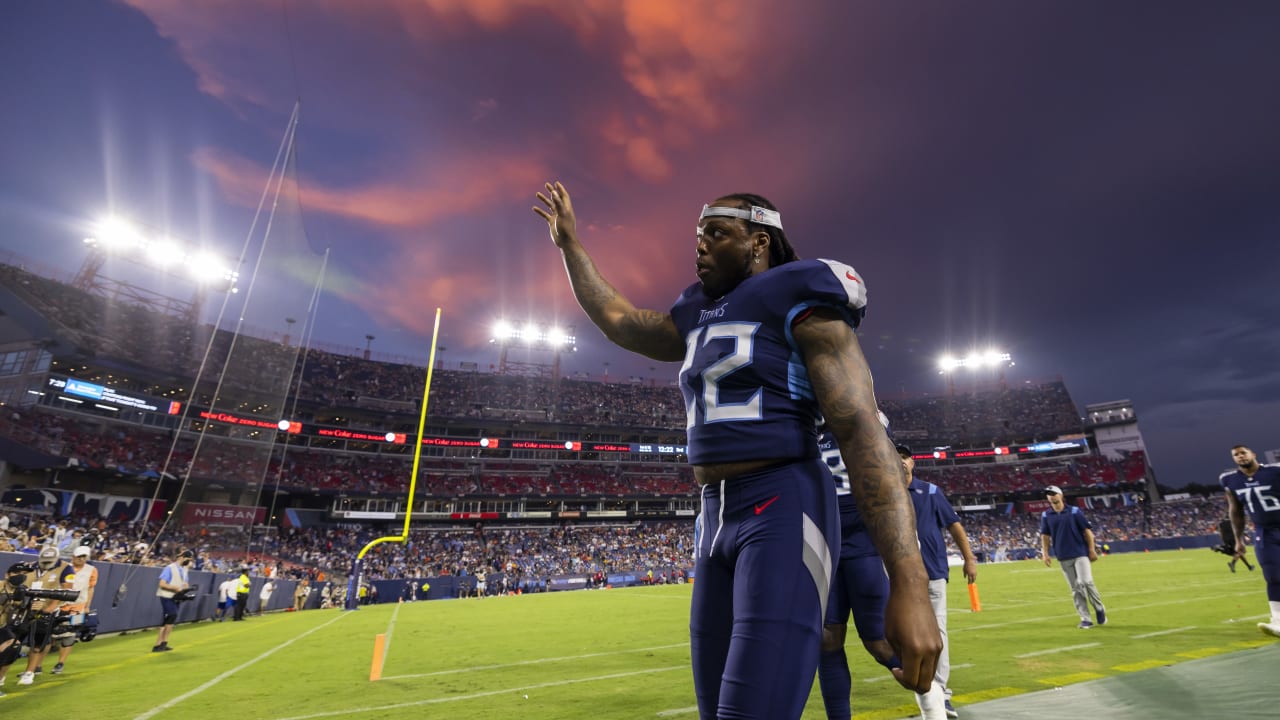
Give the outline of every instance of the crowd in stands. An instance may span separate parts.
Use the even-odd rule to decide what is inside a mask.
[[[0,434],[52,455],[76,460],[77,464],[135,474],[160,473],[173,446],[166,472],[182,477],[189,469],[193,477],[229,483],[274,485],[278,476],[282,488],[324,493],[393,494],[406,492],[412,467],[410,455],[342,452],[279,446],[207,435],[199,444],[194,434],[184,435],[174,447],[170,433],[141,426],[72,417],[31,408],[18,418],[0,418]],[[420,463],[418,486],[425,494],[443,497],[554,497],[693,496],[698,494],[688,465],[552,461],[515,461],[497,458],[455,459],[430,458]],[[1024,463],[941,466],[917,465],[917,474],[955,497],[1032,495],[1051,484],[1068,489],[1129,487],[1143,483],[1146,473],[1145,457],[1136,451],[1115,462],[1092,454]]]
[[[525,527],[413,528],[406,543],[376,545],[365,558],[365,571],[370,579],[392,579],[497,573],[529,578],[621,572],[658,573],[691,565],[693,520],[618,524],[563,524]],[[255,575],[324,581],[338,580],[349,571],[353,558],[371,539],[384,535],[386,528],[364,527],[255,528],[251,534],[243,527],[167,527],[144,559],[144,555],[161,528],[155,523],[109,523],[100,518],[74,516],[55,520],[24,512],[0,512],[8,518],[8,528],[0,532],[0,550],[35,553],[45,543],[55,544],[68,557],[75,546],[88,543],[94,550],[94,560],[164,565],[185,548],[197,551],[199,569],[228,573],[247,565]],[[1225,513],[1225,502],[1217,496],[1153,504],[1147,511],[1141,504],[1087,509],[1100,548],[1117,541],[1213,535]],[[1040,549],[1039,513],[961,513],[974,552],[986,561],[1035,557]]]
[[[692,521],[657,521],[622,525],[572,525],[454,529],[413,529],[407,542],[377,545],[365,556],[365,572],[369,579],[401,579],[496,572],[537,578],[617,572],[660,573],[691,564]],[[36,553],[46,544],[55,545],[68,560],[74,548],[84,543],[94,549],[92,560],[163,566],[185,548],[197,552],[196,570],[231,572],[247,566],[253,575],[305,579],[317,582],[339,578],[349,571],[356,554],[372,539],[387,534],[384,528],[295,528],[247,531],[245,527],[166,527],[153,548],[148,546],[162,529],[155,523],[115,523],[80,515],[54,520],[31,513],[1,511],[8,519],[8,527],[0,533],[0,551]]]
[[[119,299],[109,299],[10,265],[0,264],[0,281],[94,358],[87,365],[79,359],[55,358],[56,371],[76,374],[80,379],[146,394],[183,399],[196,384],[195,404],[209,406],[217,388],[224,409],[256,410],[266,417],[281,417],[287,398],[295,398],[303,413],[320,409],[365,408],[416,416],[425,368],[314,349],[303,352],[296,345],[197,325],[192,318],[141,307]],[[567,378],[539,378],[439,369],[434,376],[428,417],[547,422],[572,425],[681,431],[686,421],[683,400],[675,385],[639,382],[607,383]],[[994,390],[907,399],[881,399],[894,431],[910,443],[983,445],[1048,438],[1082,431],[1080,415],[1061,381]],[[211,333],[214,338],[201,381],[196,383]]]

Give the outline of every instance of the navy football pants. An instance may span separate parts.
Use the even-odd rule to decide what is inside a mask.
[[[840,542],[838,506],[828,470],[820,460],[811,459],[754,472],[703,488],[702,530],[697,549],[690,627],[694,685],[702,720],[786,720],[800,717],[810,692],[818,664],[825,607]]]

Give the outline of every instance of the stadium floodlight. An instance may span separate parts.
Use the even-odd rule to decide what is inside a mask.
[[[128,249],[142,244],[141,235],[133,225],[122,219],[115,217],[106,217],[95,224],[96,233],[94,237],[85,238],[85,243],[91,245],[97,244],[106,249]]]
[[[176,264],[183,263],[186,259],[186,253],[172,240],[166,238],[150,244],[144,249],[145,255],[150,262],[162,268],[166,268]]]
[[[490,342],[502,345],[520,346],[532,348],[548,349],[556,351],[565,350],[572,351],[576,349],[576,339],[571,330],[555,325],[540,325],[534,322],[527,322],[517,325],[505,320],[500,320],[494,323]]]
[[[95,235],[84,238],[84,243],[96,251],[132,256],[136,259],[159,269],[172,271],[179,270],[200,283],[221,283],[231,292],[237,292],[235,285],[240,275],[231,263],[211,251],[187,249],[182,243],[165,236],[150,237],[132,223],[117,217],[110,216],[100,220],[94,224]]]
[[[993,369],[1004,366],[1010,366],[1014,364],[1009,353],[994,349],[988,349],[981,351],[972,351],[962,358],[958,358],[949,354],[943,355],[938,362],[939,374],[946,374],[961,368],[967,368],[972,370]]]

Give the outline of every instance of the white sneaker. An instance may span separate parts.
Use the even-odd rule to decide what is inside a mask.
[[[927,693],[921,694],[916,692],[916,699],[923,720],[947,720],[945,708],[946,700],[945,691],[941,683],[935,680]]]
[[[35,675],[34,672],[24,672],[21,673],[17,682],[18,685],[29,685],[33,684]]]
[[[1280,638],[1280,622],[1266,623],[1260,623],[1257,624],[1258,629],[1265,634]]]

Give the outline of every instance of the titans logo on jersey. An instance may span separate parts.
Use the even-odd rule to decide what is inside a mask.
[[[801,260],[749,277],[722,298],[708,298],[698,283],[685,290],[670,311],[677,328],[686,340],[686,353],[679,378],[686,405],[689,461],[696,464],[775,458],[811,458],[817,455],[816,431],[817,403],[791,330],[792,323],[816,306],[841,310],[853,328],[859,324],[866,307],[866,287],[852,267],[830,260]]]
[[[1269,464],[1260,466],[1251,478],[1238,470],[1225,472],[1220,475],[1220,483],[1227,492],[1233,493],[1260,533],[1263,528],[1280,528],[1280,465]]]

